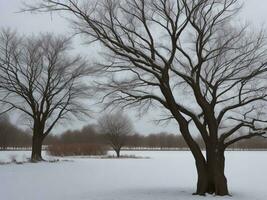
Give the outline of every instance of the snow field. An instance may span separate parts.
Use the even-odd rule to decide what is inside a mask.
[[[202,197],[190,195],[195,191],[196,181],[196,172],[193,159],[190,152],[168,151],[160,152],[146,151],[142,152],[138,151],[134,152],[126,151],[121,154],[151,157],[148,159],[105,159],[83,157],[85,158],[66,157],[61,162],[49,163],[44,162],[35,164],[27,163],[21,165],[11,164],[0,166],[0,199],[3,200],[108,200],[200,200],[218,200],[267,200],[267,175],[265,174],[267,167],[267,152],[226,152],[226,174],[228,179],[229,187],[232,197],[214,197],[212,196]],[[26,159],[30,156],[30,152],[0,152],[0,161],[6,160],[15,155],[17,160],[21,160]],[[49,158],[45,154],[45,158]]]

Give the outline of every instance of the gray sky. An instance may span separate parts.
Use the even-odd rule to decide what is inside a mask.
[[[29,34],[41,32],[51,32],[65,34],[71,34],[71,30],[66,20],[61,17],[57,15],[43,14],[17,13],[22,6],[22,0],[0,0],[0,28],[9,27],[16,30],[21,33],[25,34]],[[254,25],[253,26],[258,28],[262,26],[266,26],[267,18],[267,1],[263,0],[244,0],[244,7],[241,13],[240,17],[241,21],[247,21]],[[169,124],[168,126],[158,126],[151,121],[155,118],[152,117],[158,112],[152,111],[140,119],[135,117],[136,114],[134,112],[130,112],[137,132],[146,134],[155,132],[166,131],[176,133],[178,126],[174,123]],[[55,132],[60,132],[67,129],[71,128],[72,129],[79,128],[84,125],[89,123],[93,123],[95,121],[89,118],[87,122],[80,122],[76,121],[72,123],[64,123],[64,125],[60,125],[57,127]],[[87,47],[79,47],[78,51],[88,54],[92,57],[96,56],[96,52]],[[77,38],[76,44],[80,45],[81,41]],[[30,2],[34,0],[24,0],[24,2]]]

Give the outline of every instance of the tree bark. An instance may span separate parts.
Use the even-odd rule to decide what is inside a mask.
[[[213,162],[215,163],[212,165],[213,169],[213,176],[214,182],[215,194],[221,196],[229,195],[228,187],[227,182],[227,181],[224,170],[225,170],[225,162],[224,151],[221,151],[219,150],[216,155]]]
[[[197,183],[197,189],[195,193],[193,194],[196,195],[200,195],[204,196],[207,193],[208,189],[208,174],[207,167],[205,162],[196,160],[196,165],[198,178]]]
[[[34,133],[33,137],[32,138],[32,148],[31,161],[34,162],[43,161],[42,154],[42,145],[43,139],[42,135],[41,135]]]
[[[227,180],[224,173],[225,164],[224,151],[217,151],[216,149],[208,150],[207,148],[207,160],[204,164],[204,162],[196,162],[197,169],[198,175],[198,179],[196,195],[205,195],[206,193],[213,194],[220,196],[230,195],[229,194],[227,183]]]

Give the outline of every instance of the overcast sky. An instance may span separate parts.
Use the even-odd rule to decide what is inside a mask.
[[[66,20],[61,17],[57,15],[43,14],[35,14],[33,15],[29,13],[18,13],[18,12],[22,6],[22,0],[0,0],[0,28],[9,27],[15,29],[19,32],[25,34],[29,34],[41,32],[51,32],[65,34],[71,34],[71,30]],[[267,0],[244,0],[244,7],[242,11],[240,16],[241,20],[247,21],[253,24],[254,27],[260,27],[264,25],[266,28],[267,16]],[[167,126],[159,126],[155,125],[152,121],[155,115],[152,111],[141,119],[134,117],[134,113],[130,115],[134,123],[137,132],[147,134],[155,132],[166,131],[174,133],[178,132],[177,131],[177,125],[174,123],[170,124]],[[59,133],[66,129],[73,128],[71,129],[79,128],[86,124],[95,122],[93,119],[88,119],[88,122],[76,122],[71,124],[67,123],[63,125],[58,126],[55,132]],[[93,56],[97,56],[95,51],[92,51],[91,48],[83,47],[80,46],[78,50],[89,55]],[[81,42],[78,39],[75,43],[79,45]],[[30,2],[33,0],[24,0],[24,2]]]

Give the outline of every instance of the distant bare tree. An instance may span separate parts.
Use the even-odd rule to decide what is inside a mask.
[[[28,37],[19,36],[16,32],[12,32],[8,30],[5,30],[0,33],[0,93],[3,98],[0,101],[2,105],[8,110],[15,110],[19,111],[25,115],[27,120],[31,121],[33,132],[31,161],[42,161],[41,153],[43,140],[51,131],[59,121],[67,118],[68,114],[72,114],[77,117],[80,114],[86,114],[86,108],[85,110],[79,100],[87,95],[88,89],[80,79],[87,75],[85,60],[78,56],[74,57],[69,53],[70,45],[70,40],[62,36],[55,37],[49,34],[44,35]]]
[[[229,194],[226,177],[224,173],[225,165],[224,151],[230,145],[238,141],[266,134],[266,115],[262,111],[266,106],[266,70],[266,43],[264,33],[255,31],[250,33],[246,26],[235,24],[233,20],[240,7],[237,0],[121,0],[78,1],[68,0],[40,0],[36,5],[31,7],[30,10],[46,11],[62,11],[73,14],[76,30],[86,36],[92,42],[97,41],[104,46],[107,60],[100,65],[111,76],[106,75],[105,79],[100,85],[101,91],[108,92],[104,100],[108,105],[131,106],[137,106],[141,108],[148,108],[154,103],[166,110],[169,115],[165,119],[172,119],[179,125],[179,129],[194,157],[198,175],[198,180],[196,194],[201,195],[208,193],[224,196]],[[191,130],[193,130],[201,136],[206,148],[205,157]],[[243,134],[237,134],[240,130]]]
[[[99,131],[102,134],[104,134],[107,140],[116,153],[117,157],[120,157],[120,151],[123,146],[125,146],[127,140],[127,136],[128,136],[133,133],[134,129],[131,121],[128,117],[120,112],[115,112],[117,113],[106,114],[98,119]]]

